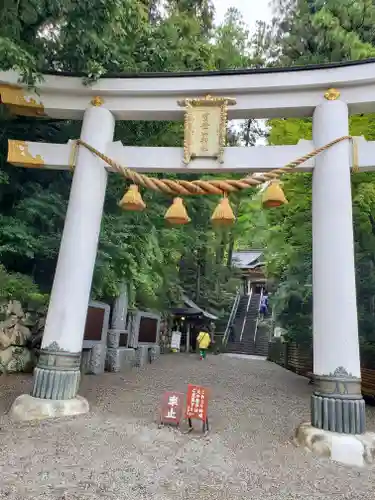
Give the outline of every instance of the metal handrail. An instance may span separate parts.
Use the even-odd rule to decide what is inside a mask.
[[[236,296],[234,300],[230,315],[228,321],[225,332],[223,337],[222,344],[225,346],[227,344],[228,340],[229,331],[232,325],[233,321],[234,318],[237,312],[240,299],[241,295],[240,290],[238,288]]]
[[[262,301],[263,295],[263,287],[261,290],[260,298],[258,306],[258,313],[255,327],[254,338],[254,347],[256,344],[256,340],[258,325],[259,323],[260,307]]]
[[[245,314],[242,326],[240,338],[240,343],[242,340],[244,331],[247,320],[248,313],[252,296],[253,289],[251,288],[248,300]]]

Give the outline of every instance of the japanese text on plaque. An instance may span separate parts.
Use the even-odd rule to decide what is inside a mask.
[[[187,402],[186,417],[191,419],[196,418],[204,421],[207,419],[208,397],[208,392],[206,388],[199,386],[193,385],[189,385],[188,387]]]
[[[221,112],[220,107],[203,106],[201,107],[191,109],[192,117],[191,145],[191,155],[194,157],[216,157],[220,154],[221,140],[220,130],[221,116]]]

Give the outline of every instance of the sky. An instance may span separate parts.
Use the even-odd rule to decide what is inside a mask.
[[[216,10],[216,22],[218,23],[222,21],[226,12],[229,7],[236,7],[243,15],[243,21],[248,25],[251,30],[254,29],[257,20],[270,21],[272,16],[271,9],[269,6],[269,0],[213,0]]]
[[[231,7],[236,7],[243,15],[243,20],[248,26],[251,32],[255,29],[256,21],[259,20],[267,22],[270,22],[272,18],[272,13],[271,8],[269,5],[269,0],[212,0],[215,6],[216,12],[215,20],[217,24],[223,21],[226,11]],[[263,145],[267,142],[263,137],[257,141],[257,145]],[[242,121],[240,120],[230,121],[236,127]],[[260,125],[265,126],[264,120],[260,120]]]

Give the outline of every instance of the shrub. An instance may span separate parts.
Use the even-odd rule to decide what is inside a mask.
[[[3,265],[0,264],[0,302],[6,302],[10,300],[17,300],[25,305],[30,303],[37,308],[45,306],[49,297],[45,294],[41,294],[38,287],[29,276],[26,276],[19,273],[8,273]]]

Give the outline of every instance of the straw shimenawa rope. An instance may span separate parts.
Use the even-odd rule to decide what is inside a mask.
[[[79,139],[74,142],[71,159],[71,167],[74,168],[78,149],[79,146],[83,146],[110,166],[117,172],[121,174],[135,184],[142,187],[170,195],[189,195],[212,194],[212,195],[235,192],[250,188],[278,178],[282,175],[289,172],[310,159],[315,157],[326,150],[335,145],[346,140],[351,141],[353,148],[352,152],[353,158],[353,171],[358,171],[358,154],[356,140],[350,136],[342,136],[311,152],[293,161],[281,168],[275,169],[265,173],[247,176],[238,180],[233,179],[219,180],[198,180],[190,181],[153,178],[122,166],[87,143]]]

